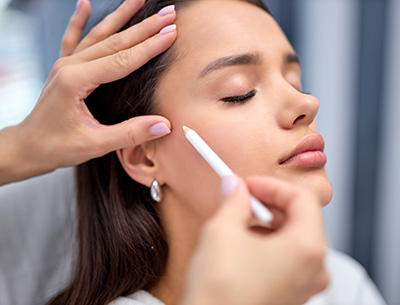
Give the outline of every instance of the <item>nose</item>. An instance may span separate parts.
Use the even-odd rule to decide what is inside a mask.
[[[318,111],[319,107],[319,102],[317,98],[311,95],[300,92],[289,84],[290,88],[286,88],[287,95],[284,96],[282,111],[279,112],[279,116],[278,120],[279,124],[282,128],[288,129],[292,129],[296,127],[303,126],[309,126],[314,120]]]

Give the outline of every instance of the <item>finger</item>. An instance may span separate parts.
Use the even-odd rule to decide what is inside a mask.
[[[89,19],[91,8],[90,2],[87,0],[78,1],[76,10],[71,18],[63,37],[61,45],[61,51],[60,56],[63,57],[71,55],[79,43],[82,33],[83,29],[86,24],[88,19]]]
[[[242,224],[247,227],[248,222],[252,217],[252,213],[250,203],[250,196],[246,186],[244,182],[238,177],[234,175],[229,176],[221,178],[221,190],[223,197],[221,205],[214,217],[214,221],[220,224],[224,225],[229,223]]]
[[[132,47],[141,43],[159,32],[163,28],[172,23],[176,16],[174,9],[168,14],[162,16],[154,15],[135,25],[120,33],[115,34],[100,42],[85,49],[75,55],[73,60],[78,63],[81,62],[93,60],[110,55],[114,54],[118,52]]]
[[[123,26],[127,24],[130,19],[141,9],[145,2],[144,0],[127,0],[122,3],[114,12],[110,14],[102,21],[90,30],[90,31],[83,40],[79,44],[75,51],[78,52],[91,46],[105,39],[120,30]]]
[[[144,116],[136,117],[118,124],[110,126],[104,126],[95,132],[92,132],[91,135],[94,141],[102,140],[98,146],[99,150],[98,154],[101,155],[115,150],[142,144],[142,143],[156,139],[166,135],[170,133],[171,125],[169,121],[164,117],[151,115],[153,116]]]
[[[298,231],[300,226],[304,232],[309,233],[314,237],[318,234],[320,238],[324,239],[322,217],[320,206],[316,196],[307,190],[301,189],[289,183],[270,177],[251,177],[246,181],[250,191],[253,195],[267,204],[283,211],[286,216],[286,222],[284,228],[287,230],[291,230]]]
[[[143,65],[152,58],[158,55],[167,49],[172,44],[176,37],[176,29],[171,27],[169,32],[164,34],[158,34],[138,45],[130,49],[124,50],[109,56],[92,61],[76,65],[71,65],[63,68],[58,74],[65,74],[69,81],[69,86],[76,92],[78,87],[85,91],[78,93],[79,97],[83,99],[87,97],[91,92],[101,84],[111,82],[123,78]]]

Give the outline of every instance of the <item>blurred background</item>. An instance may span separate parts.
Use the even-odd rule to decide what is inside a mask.
[[[400,0],[265,0],[292,43],[301,60],[304,90],[318,97],[321,103],[318,119],[319,128],[325,139],[328,158],[327,170],[334,189],[334,199],[324,210],[327,231],[332,247],[341,250],[355,258],[366,268],[390,305],[400,305],[400,172],[400,135],[400,89]],[[71,258],[73,211],[73,169],[63,169],[47,175],[0,188],[0,304],[40,304],[68,280]],[[20,122],[34,106],[53,63],[58,57],[61,37],[76,4],[75,0],[0,0],[0,128]],[[109,5],[110,0],[92,0],[94,11],[102,5]]]

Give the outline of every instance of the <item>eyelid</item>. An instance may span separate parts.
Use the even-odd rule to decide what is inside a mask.
[[[234,96],[223,98],[220,100],[226,102],[235,103],[244,102],[248,100],[256,95],[256,91],[254,90],[250,90],[249,92],[243,95],[238,96]]]

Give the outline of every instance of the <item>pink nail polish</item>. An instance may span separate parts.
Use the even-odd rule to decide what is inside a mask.
[[[162,123],[157,123],[153,125],[149,128],[150,133],[156,136],[163,136],[169,134],[171,131],[168,126],[164,123],[160,122]]]
[[[164,35],[173,31],[176,29],[176,25],[174,24],[170,25],[169,25],[163,28],[159,33],[159,35]]]
[[[170,5],[168,6],[167,6],[161,9],[157,14],[159,16],[163,16],[173,13],[175,9],[175,5]]]
[[[221,192],[223,196],[226,196],[231,193],[236,189],[237,185],[237,179],[235,175],[228,175],[230,176],[226,176],[222,177],[221,182]]]

